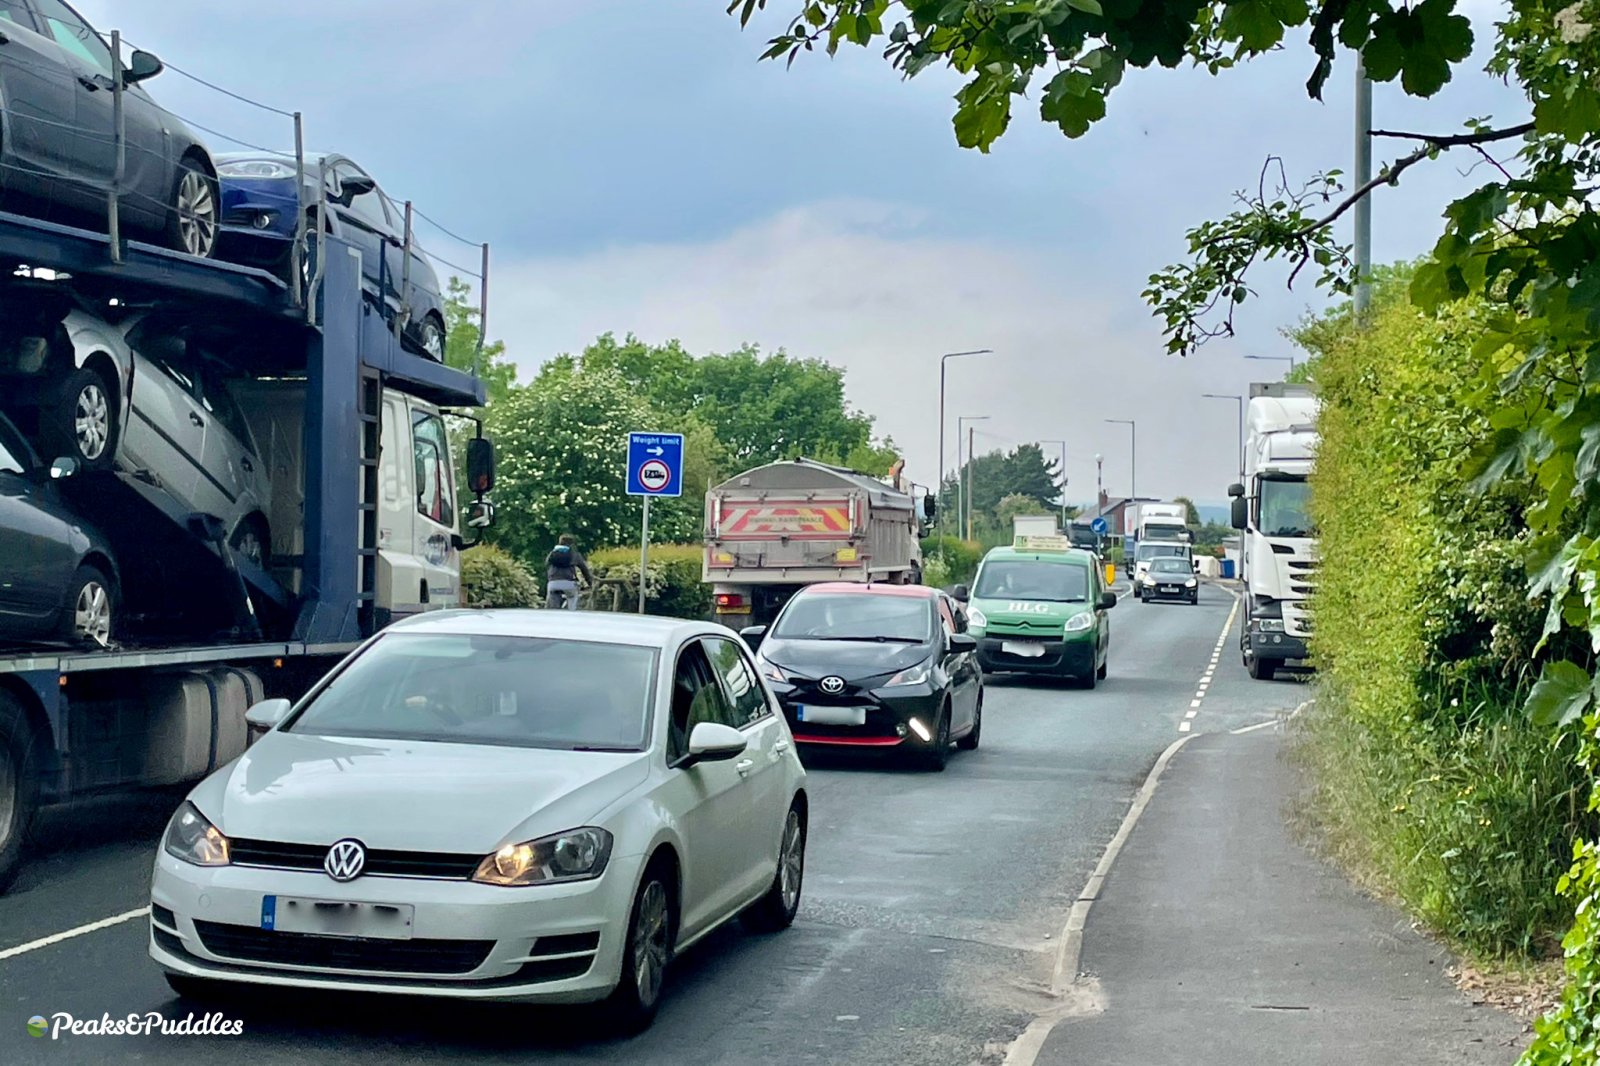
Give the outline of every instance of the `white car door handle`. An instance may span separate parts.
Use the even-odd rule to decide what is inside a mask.
[[[779,741],[774,744],[773,749],[775,753],[781,754],[786,752],[790,749],[790,745],[788,741]]]
[[[748,775],[754,764],[752,760],[742,760],[735,764],[736,771],[742,776]]]

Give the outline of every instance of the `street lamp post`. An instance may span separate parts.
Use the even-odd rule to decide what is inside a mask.
[[[1039,444],[1054,444],[1059,445],[1061,451],[1060,456],[1060,471],[1062,483],[1061,488],[1061,528],[1065,533],[1068,521],[1066,512],[1067,504],[1066,489],[1067,485],[1066,468],[1066,442],[1062,440],[1039,440]]]
[[[957,442],[958,452],[957,485],[957,522],[958,536],[964,531],[967,539],[971,539],[970,533],[972,496],[971,469],[973,457],[973,450],[969,442],[965,466],[961,460],[961,434],[966,422],[988,420],[991,416],[958,416],[958,433]]]
[[[1250,360],[1263,361],[1284,361],[1290,363],[1290,371],[1292,374],[1297,362],[1293,356],[1268,356],[1251,354],[1247,354],[1243,358]]]
[[[1207,393],[1201,395],[1205,398],[1228,399],[1236,401],[1238,408],[1238,454],[1240,481],[1243,481],[1244,457],[1244,399],[1241,395],[1227,394],[1213,394]]]
[[[1108,423],[1129,425],[1130,431],[1130,500],[1137,500],[1136,479],[1136,424],[1134,420],[1122,419],[1103,419]]]
[[[976,350],[946,353],[940,357],[939,433],[939,447],[938,466],[939,474],[937,495],[942,493],[944,487],[943,476],[944,470],[946,417],[945,412],[945,400],[946,364],[949,359],[980,354],[993,354],[991,349]]]

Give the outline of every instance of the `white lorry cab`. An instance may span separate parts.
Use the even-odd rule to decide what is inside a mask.
[[[1317,397],[1308,385],[1252,384],[1246,413],[1245,482],[1231,486],[1233,527],[1241,531],[1240,557],[1247,615],[1241,634],[1241,657],[1252,678],[1270,679],[1284,663],[1305,663],[1311,626],[1305,603],[1315,581],[1316,543],[1309,511],[1309,481],[1316,443]]]

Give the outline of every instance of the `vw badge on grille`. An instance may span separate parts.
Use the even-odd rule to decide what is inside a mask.
[[[336,843],[329,849],[323,864],[325,872],[335,881],[346,882],[353,880],[362,873],[366,859],[365,851],[361,843],[351,838]]]
[[[845,685],[845,681],[841,678],[837,676],[830,676],[822,678],[819,685],[822,692],[829,694],[838,694],[844,691]]]

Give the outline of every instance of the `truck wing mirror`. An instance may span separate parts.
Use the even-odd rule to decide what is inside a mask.
[[[1239,483],[1234,483],[1228,487],[1228,497],[1235,498],[1243,497],[1245,493],[1244,486]]]
[[[1236,496],[1231,501],[1231,525],[1234,529],[1243,530],[1247,527],[1247,501],[1241,497]]]
[[[924,510],[929,523],[934,522],[937,512],[937,501],[934,494],[930,493],[925,495],[924,500]]]
[[[476,495],[481,497],[493,490],[495,476],[495,450],[492,440],[481,436],[469,440],[467,446],[467,463],[469,489]]]

